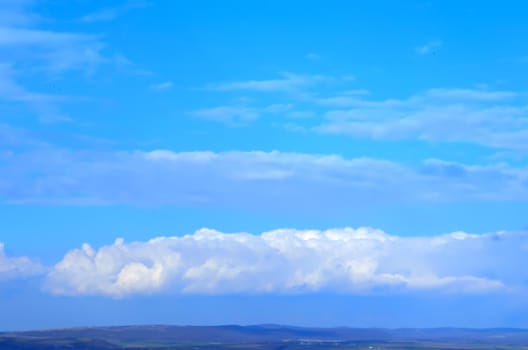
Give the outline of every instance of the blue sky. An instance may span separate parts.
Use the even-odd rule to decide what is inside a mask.
[[[526,295],[528,275],[519,268],[527,263],[528,161],[527,9],[523,2],[427,1],[316,2],[174,1],[0,1],[0,309],[10,310],[11,318],[0,317],[0,329],[42,328],[81,325],[144,323],[286,323],[306,325],[528,327]],[[74,320],[70,310],[79,310]]]

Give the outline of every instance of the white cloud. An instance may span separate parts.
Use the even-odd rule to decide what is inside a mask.
[[[150,88],[151,90],[158,91],[163,91],[171,89],[173,86],[173,82],[169,81],[167,81],[165,82],[159,83],[151,85]]]
[[[298,92],[299,90],[314,86],[320,83],[327,81],[332,78],[320,75],[305,75],[295,74],[288,72],[283,72],[280,79],[260,80],[253,80],[233,82],[211,85],[210,89],[218,91],[233,91],[240,90],[264,92]]]
[[[0,63],[0,101],[15,103],[22,103],[27,104],[30,109],[39,115],[41,121],[51,122],[54,121],[67,121],[70,119],[59,111],[57,104],[71,99],[72,97],[41,93],[30,91],[25,88],[16,81],[16,73],[11,65]]]
[[[67,121],[71,119],[61,112],[61,103],[67,98],[55,94],[35,92],[27,83],[29,77],[34,81],[54,79],[59,79],[72,72],[88,75],[94,75],[103,64],[113,63],[112,59],[108,58],[105,52],[106,44],[101,35],[95,35],[71,31],[49,29],[43,27],[50,21],[43,21],[33,9],[35,2],[29,1],[18,1],[0,3],[0,95],[2,100],[12,103],[23,103],[39,116],[41,120],[46,122]]]
[[[16,279],[28,277],[44,273],[45,271],[43,266],[38,262],[31,259],[27,257],[11,257],[6,255],[4,249],[4,244],[0,241],[0,281],[8,279]]]
[[[286,114],[285,115],[290,118],[297,119],[306,119],[315,117],[316,114],[314,112],[307,110],[300,110],[298,111],[293,111]]]
[[[415,48],[415,52],[420,55],[425,55],[433,53],[439,48],[441,47],[443,43],[442,42],[438,40],[433,40],[435,41],[431,41],[424,45]]]
[[[302,130],[330,134],[341,134],[359,138],[390,140],[414,140],[431,142],[460,143],[474,144],[492,148],[519,150],[528,150],[528,94],[521,91],[494,90],[485,88],[434,88],[405,97],[378,99],[370,97],[370,91],[358,88],[350,88],[346,78],[315,75],[306,76],[287,73],[280,79],[242,81],[211,85],[212,90],[223,91],[267,92],[287,92],[286,96],[278,96],[274,101],[291,107],[288,113],[283,113],[282,127],[294,131]],[[240,118],[244,125],[256,120],[263,111],[253,103],[247,103],[243,107],[226,105],[198,111],[196,115],[230,122]],[[308,109],[312,114],[325,116],[323,120],[317,123],[312,120],[303,125],[290,123],[286,118]],[[331,83],[323,86],[323,82]],[[276,120],[273,125],[280,124]]]
[[[442,89],[439,88],[435,89],[430,89],[421,97],[427,101],[432,100],[436,100],[452,102],[496,102],[513,99],[519,96],[519,94],[511,91],[491,91],[485,90],[463,89]],[[420,99],[420,97],[416,95],[416,99]]]
[[[165,150],[123,152],[83,151],[70,151],[36,145],[34,149],[12,150],[0,165],[2,180],[0,184],[0,197],[7,203],[119,204],[154,205],[172,204],[217,206],[269,210],[328,210],[380,203],[457,202],[471,200],[491,201],[528,199],[528,169],[499,163],[484,165],[470,165],[433,159],[411,166],[381,159],[363,158],[347,159],[337,155],[321,155],[277,152],[176,152]]]
[[[264,107],[253,107],[239,104],[237,105],[233,105],[219,106],[192,111],[189,115],[199,118],[223,123],[229,126],[244,126],[256,120],[261,116],[265,114],[276,114],[285,113],[289,111],[294,107],[290,104],[274,104]]]
[[[320,60],[321,58],[321,56],[315,53],[310,53],[306,55],[305,58],[309,60],[316,61]]]
[[[15,67],[24,64],[32,69],[25,68],[32,73],[40,72],[55,76],[74,70],[92,74],[102,64],[110,62],[102,53],[105,43],[97,36],[74,32],[67,32],[47,30],[36,28],[32,25],[27,27],[11,26],[0,26],[0,52],[4,53],[4,61]]]
[[[14,27],[0,27],[0,46],[22,46],[45,47],[55,47],[82,42],[90,41],[94,39],[94,37],[82,34],[63,32],[58,32],[35,29]]]
[[[0,0],[0,22],[5,26],[26,26],[37,22],[40,18],[38,15],[29,13],[23,10],[32,2],[27,0],[10,1]]]
[[[143,8],[149,6],[149,3],[142,1],[129,1],[119,6],[103,8],[85,15],[80,18],[80,21],[88,23],[99,22],[111,21],[125,14],[130,10]]]
[[[509,91],[498,91],[459,89],[433,89],[402,99],[370,100],[360,96],[339,96],[320,99],[316,102],[330,108],[325,112],[326,120],[314,129],[320,132],[336,134],[343,134],[361,138],[400,140],[404,139],[440,142],[458,142],[476,144],[494,148],[517,149],[528,149],[528,103],[526,95]]]
[[[217,122],[220,122],[232,126],[241,126],[258,119],[260,114],[258,110],[255,108],[238,105],[231,106],[220,106],[196,110],[190,113],[192,116]]]
[[[46,289],[57,295],[77,295],[96,294],[120,297],[133,294],[172,293],[222,294],[229,293],[305,293],[318,292],[365,293],[404,292],[422,290],[455,293],[473,293],[506,292],[526,288],[527,271],[517,268],[526,262],[527,233],[504,232],[482,235],[474,235],[461,232],[429,237],[398,237],[370,228],[311,230],[280,229],[256,235],[244,233],[228,234],[203,228],[193,234],[177,237],[158,237],[145,242],[124,243],[120,238],[114,244],[95,249],[85,243],[82,248],[72,250],[48,273]]]

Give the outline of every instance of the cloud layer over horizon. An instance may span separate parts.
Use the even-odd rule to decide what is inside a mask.
[[[112,244],[95,249],[86,243],[81,248],[71,250],[50,271],[46,278],[44,289],[56,295],[101,295],[120,297],[137,294],[175,293],[194,294],[294,294],[326,292],[352,294],[377,294],[422,291],[459,294],[476,293],[517,293],[525,290],[528,273],[517,268],[525,263],[528,250],[528,235],[524,232],[502,232],[480,235],[458,232],[428,237],[405,237],[390,235],[380,230],[370,228],[320,230],[279,229],[257,235],[245,233],[224,233],[209,229],[201,229],[192,234],[176,237],[158,237],[147,241],[126,243],[120,238]]]
[[[30,204],[64,204],[99,205],[127,204],[136,205],[162,205],[167,204],[258,208],[268,210],[275,208],[324,209],[383,203],[458,202],[468,200],[495,201],[528,199],[528,170],[524,167],[516,167],[502,163],[492,163],[488,165],[472,165],[429,158],[414,166],[382,159],[362,157],[348,159],[335,154],[317,154],[253,151],[213,152],[209,151],[191,152],[176,152],[169,150],[104,152],[100,151],[75,151],[40,145],[37,149],[8,151],[0,154],[0,168],[5,176],[0,182],[0,199],[7,203]]]

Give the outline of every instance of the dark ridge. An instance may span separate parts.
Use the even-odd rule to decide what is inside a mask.
[[[347,350],[365,348],[366,344],[377,344],[377,348],[373,346],[366,349],[394,349],[407,348],[434,349],[438,348],[447,349],[516,349],[520,347],[528,349],[528,330],[506,328],[484,329],[449,328],[416,329],[348,328],[344,327],[332,328],[298,327],[266,324],[249,326],[230,325],[218,326],[175,326],[163,325],[139,326],[95,327],[0,333],[0,349],[18,350],[85,349],[103,350],[118,349],[133,349],[138,350],[168,348],[196,350],[217,350],[222,349],[241,350],[246,347],[255,350],[290,350],[335,349],[339,347]]]

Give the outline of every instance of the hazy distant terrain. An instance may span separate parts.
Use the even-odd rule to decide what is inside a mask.
[[[486,329],[482,330],[449,328],[425,329],[368,329],[346,328],[305,328],[271,325],[245,326],[169,326],[155,325],[150,326],[99,327],[89,328],[77,328],[26,332],[0,333],[0,350],[15,350],[34,349],[38,350],[59,349],[145,349],[170,349],[209,350],[222,349],[239,350],[243,349],[266,350],[357,349],[488,349],[528,349],[528,330],[510,329]]]

